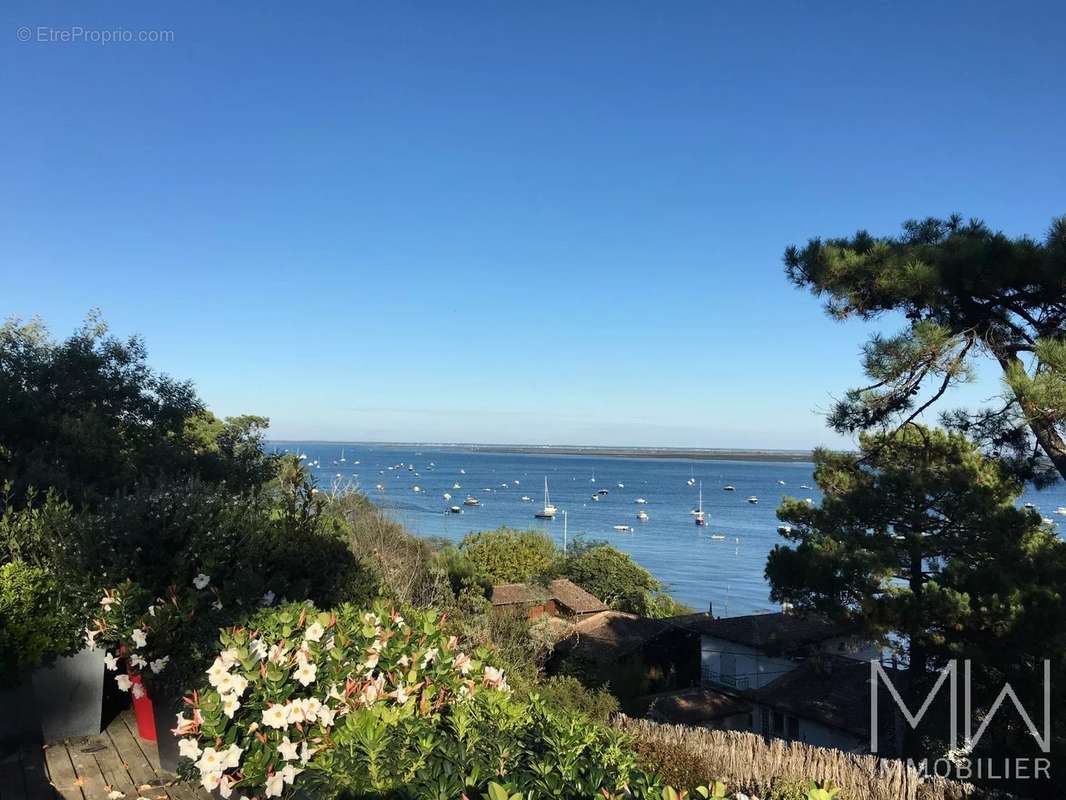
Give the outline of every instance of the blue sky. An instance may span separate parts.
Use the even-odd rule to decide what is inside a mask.
[[[825,319],[816,300],[789,287],[780,256],[786,244],[864,229],[892,234],[904,218],[960,211],[1014,234],[1042,235],[1052,216],[1066,213],[1066,48],[1061,47],[1066,8],[1062,3],[468,3],[206,4],[14,2],[0,10],[0,84],[4,107],[0,129],[0,315],[41,316],[61,335],[98,306],[117,332],[143,334],[155,365],[194,382],[218,413],[267,413],[279,438],[545,442],[783,448],[840,443],[820,417],[835,394],[860,381],[857,354],[868,329]],[[76,26],[89,30],[172,30],[168,44],[46,41]],[[999,390],[994,372],[957,400],[977,402]],[[20,25],[34,32],[30,42],[17,41]]]

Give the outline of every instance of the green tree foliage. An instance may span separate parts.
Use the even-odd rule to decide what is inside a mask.
[[[493,584],[525,582],[551,574],[556,564],[557,555],[554,542],[548,535],[534,531],[522,531],[506,528],[470,534],[464,538],[461,544],[462,553],[467,558],[477,574]]]
[[[896,426],[928,409],[952,386],[970,379],[972,359],[982,354],[993,358],[1002,368],[1006,390],[1001,407],[974,412],[956,411],[944,416],[944,423],[966,432],[1024,476],[1048,482],[1066,474],[1066,216],[1053,220],[1043,241],[1005,236],[976,221],[965,222],[956,217],[905,222],[901,236],[879,239],[862,230],[850,238],[812,239],[804,248],[788,247],[784,259],[788,276],[794,284],[826,299],[826,311],[838,320],[855,316],[868,320],[893,311],[905,315],[909,327],[894,336],[875,335],[865,347],[864,366],[872,384],[848,392],[831,415],[831,425],[843,432]]]
[[[148,367],[144,342],[137,337],[121,340],[108,334],[108,328],[98,315],[91,314],[82,328],[62,342],[53,341],[40,321],[23,324],[13,318],[0,326],[0,481],[11,480],[18,496],[30,487],[53,488],[77,504],[92,503],[134,483],[193,476],[227,481],[238,489],[263,478],[267,460],[258,447],[266,419],[243,416],[214,425],[189,381],[178,381]]]
[[[816,452],[815,479],[825,495],[820,506],[788,498],[777,511],[780,519],[791,526],[784,535],[791,545],[778,545],[769,556],[766,570],[774,599],[860,623],[868,632],[903,643],[913,698],[924,697],[932,670],[951,658],[974,658],[976,679],[998,689],[1006,676],[1038,698],[1043,658],[1053,658],[1057,674],[1062,675],[1066,648],[1066,602],[1061,591],[1066,573],[1066,545],[1046,526],[1036,512],[1014,505],[1023,487],[1000,463],[984,457],[977,446],[962,435],[911,424],[894,434],[861,435],[859,454]]]
[[[568,675],[555,675],[546,680],[536,688],[536,692],[550,709],[579,712],[598,722],[607,722],[611,715],[619,710],[618,700],[603,688],[592,689],[587,688],[576,677]]]
[[[28,670],[50,662],[57,657],[75,652],[80,648],[83,619],[82,610],[71,606],[54,576],[44,569],[16,560],[0,566],[0,688],[17,683],[25,677]]]
[[[664,592],[662,585],[652,574],[633,560],[631,556],[603,542],[578,543],[570,552],[561,567],[561,574],[600,599],[614,609],[649,617],[665,617],[688,612],[687,608],[677,603]]]

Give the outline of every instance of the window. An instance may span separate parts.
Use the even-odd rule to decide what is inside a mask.
[[[787,721],[788,729],[788,733],[787,735],[790,740],[799,740],[799,721],[797,718],[789,716]]]
[[[783,736],[784,732],[784,716],[782,712],[776,711],[772,711],[772,731],[774,735]]]

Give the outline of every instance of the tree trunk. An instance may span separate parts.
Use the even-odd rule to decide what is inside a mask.
[[[925,695],[928,666],[928,651],[922,638],[923,627],[912,627],[908,632],[908,666],[907,670],[908,686],[907,695],[912,714],[919,708]],[[921,604],[924,585],[923,561],[920,541],[911,544],[909,575],[909,586],[916,603]],[[919,731],[907,725],[904,743],[904,754],[908,757],[916,759],[922,757]],[[924,619],[924,614],[915,612],[913,616],[914,621]]]
[[[1021,398],[1017,399],[1026,419],[1028,425],[1040,447],[1051,461],[1062,478],[1066,481],[1066,442],[1056,429],[1054,423],[1045,419],[1045,415]],[[1015,356],[1002,355],[997,353],[996,356],[1005,374],[1012,366],[1021,365],[1021,361]]]

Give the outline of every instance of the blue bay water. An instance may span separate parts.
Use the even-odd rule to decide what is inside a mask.
[[[675,599],[700,611],[712,604],[717,615],[733,615],[778,609],[770,601],[764,571],[767,554],[781,540],[775,510],[784,495],[821,501],[809,462],[735,461],[496,453],[448,447],[284,443],[276,450],[303,453],[323,491],[336,482],[361,488],[394,519],[419,536],[459,540],[468,533],[504,526],[545,531],[562,547],[564,509],[569,537],[606,541],[628,553],[667,586]],[[1020,502],[1030,502],[1065,529],[1066,517],[1054,515],[1054,509],[1066,505],[1066,484],[1039,492],[1028,490]],[[688,485],[689,479],[702,480],[707,527],[697,528],[690,513],[697,503],[697,487]],[[535,519],[533,513],[542,506],[544,477],[559,513],[553,521]],[[449,505],[461,505],[468,495],[479,499],[480,507],[464,507],[461,515],[445,513]],[[609,494],[594,502],[590,496],[598,489],[607,489]],[[631,525],[633,533],[615,532],[615,525]],[[649,521],[638,522],[637,512],[644,509]],[[758,496],[759,504],[748,503],[749,496]],[[648,500],[643,506],[634,502],[639,496]],[[735,486],[734,492],[722,491],[726,484]]]

